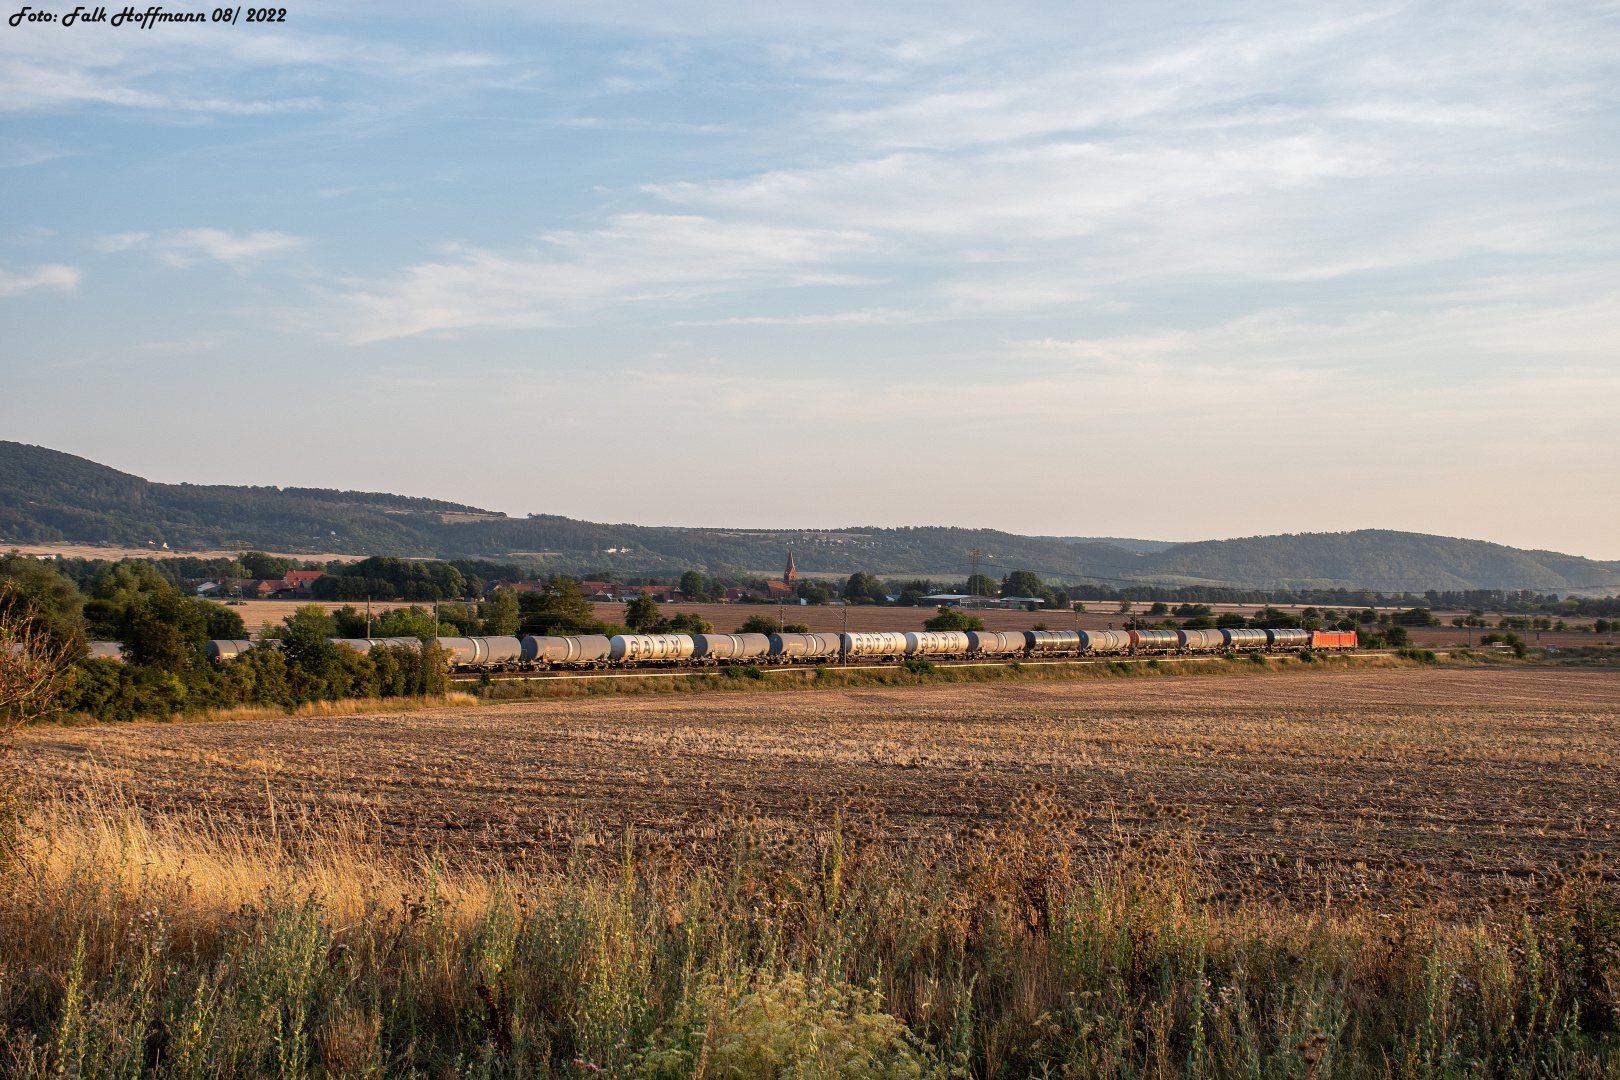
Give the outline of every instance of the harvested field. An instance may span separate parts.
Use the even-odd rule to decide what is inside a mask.
[[[1504,887],[1523,891],[1583,851],[1615,861],[1620,793],[1620,671],[1572,669],[1416,668],[1314,672],[1295,667],[1220,677],[1175,676],[752,694],[703,694],[539,702],[403,714],[31,730],[19,741],[18,762],[63,801],[126,800],[140,809],[265,830],[290,835],[342,819],[362,828],[384,857],[437,849],[453,864],[546,867],[578,848],[610,854],[626,827],[703,859],[719,855],[738,816],[755,813],[783,837],[826,823],[841,794],[889,838],[950,846],[968,829],[996,828],[1010,803],[1038,782],[1050,797],[1088,815],[1086,841],[1099,852],[1172,823],[1194,835],[1224,888],[1302,903],[1359,900],[1381,907],[1422,891],[1469,905]]]

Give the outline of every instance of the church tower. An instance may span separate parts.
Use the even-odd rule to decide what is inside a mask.
[[[790,549],[788,560],[782,578],[783,582],[791,588],[796,584],[797,575],[795,563],[793,555]]]

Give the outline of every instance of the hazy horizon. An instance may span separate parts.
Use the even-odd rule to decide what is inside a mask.
[[[1384,527],[1620,560],[1620,511],[1599,480],[1620,465],[1620,194],[1615,183],[1620,14],[1605,4],[1300,6],[1212,5],[699,5],[407,5],[292,7],[281,25],[114,27],[0,23],[0,174],[7,188],[0,234],[0,437],[52,447],[158,481],[368,489],[596,521],[726,528],[839,528],[936,522],[1030,535],[1217,538]]]

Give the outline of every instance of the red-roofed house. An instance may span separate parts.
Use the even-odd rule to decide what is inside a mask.
[[[324,575],[324,571],[313,571],[294,570],[286,572],[283,580],[285,584],[284,591],[291,591],[296,597],[306,597],[310,595],[313,582]]]

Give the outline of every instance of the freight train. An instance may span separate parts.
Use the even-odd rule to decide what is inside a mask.
[[[613,636],[439,637],[430,640],[445,653],[450,670],[466,672],[508,672],[653,667],[711,667],[744,664],[765,666],[892,663],[918,659],[949,661],[1210,655],[1243,652],[1273,653],[1350,651],[1356,647],[1356,634],[1288,629],[1225,629],[1215,630],[1027,631],[946,631],[843,633],[713,634],[629,634]],[[422,644],[416,638],[332,639],[363,653],[376,646],[418,648]],[[218,664],[252,649],[252,641],[209,641],[205,652]]]

